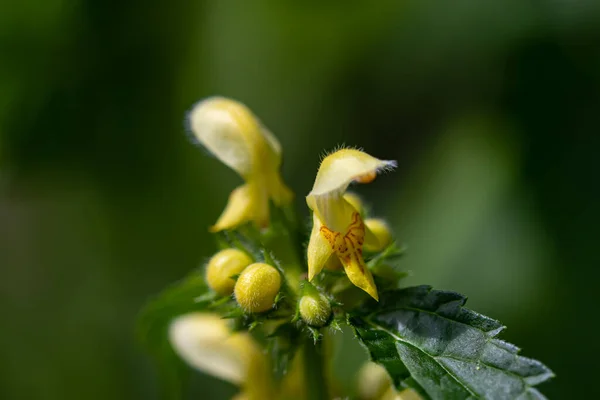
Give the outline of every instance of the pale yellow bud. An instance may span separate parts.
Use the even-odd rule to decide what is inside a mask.
[[[252,259],[245,253],[241,250],[230,248],[221,251],[215,254],[210,260],[206,269],[206,280],[209,287],[219,294],[225,296],[230,295],[233,291],[235,283],[234,276],[240,274],[246,267],[252,263]]]
[[[368,237],[365,243],[365,249],[369,251],[379,251],[385,248],[391,243],[393,239],[391,230],[385,221],[381,219],[373,218],[369,218],[364,221],[366,228],[368,232]],[[374,236],[375,240],[372,239]]]
[[[281,287],[281,276],[277,269],[270,265],[263,263],[256,263],[250,265],[242,272],[237,281],[234,288],[234,292],[236,300],[242,309],[249,313],[258,313],[267,311],[273,307],[275,298]]]
[[[331,306],[327,298],[322,294],[317,293],[305,295],[299,300],[299,311],[302,318],[309,326],[320,327],[326,324],[330,318],[332,313]]]

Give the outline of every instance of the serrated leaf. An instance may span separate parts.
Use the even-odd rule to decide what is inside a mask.
[[[540,362],[518,355],[519,349],[515,346],[495,338],[504,327],[497,321],[463,307],[467,299],[458,293],[434,290],[426,285],[382,293],[378,307],[372,310],[364,308],[352,314],[350,321],[358,337],[367,348],[373,360],[386,368],[397,388],[412,387],[434,399],[467,399],[471,398],[512,399],[544,398],[533,386],[552,378],[553,373]]]

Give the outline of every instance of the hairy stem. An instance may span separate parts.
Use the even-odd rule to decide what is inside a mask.
[[[317,341],[317,343],[313,343],[312,338],[304,342],[304,365],[305,383],[307,399],[314,400],[329,400],[327,385],[324,368],[324,362],[322,340]]]

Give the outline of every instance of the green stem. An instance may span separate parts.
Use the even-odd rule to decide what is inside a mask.
[[[323,352],[322,340],[317,341],[317,343],[313,343],[312,338],[305,341],[304,346],[304,366],[306,394],[306,398],[312,400],[329,400],[325,374]]]

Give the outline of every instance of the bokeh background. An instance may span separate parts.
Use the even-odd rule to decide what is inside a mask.
[[[600,171],[597,161],[600,144],[600,2],[593,0],[405,1],[169,1],[44,0],[4,4],[0,18],[0,292],[3,319],[0,331],[0,399],[158,399],[160,384],[150,359],[134,341],[134,317],[147,298],[188,272],[216,249],[206,227],[215,221],[240,178],[187,140],[183,123],[186,110],[199,99],[217,93],[246,102],[282,142],[284,149],[283,176],[296,192],[299,210],[307,216],[302,197],[310,190],[321,153],[342,143],[359,146],[377,157],[398,160],[399,170],[357,190],[372,204],[376,214],[387,217],[409,250],[404,265],[413,272],[408,284],[426,283],[467,294],[470,307],[499,319],[509,327],[501,337],[522,347],[524,355],[542,360],[559,375],[540,389],[551,398],[597,398],[599,305]],[[201,399],[233,390],[216,380],[198,376],[191,387]]]

